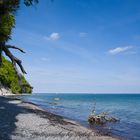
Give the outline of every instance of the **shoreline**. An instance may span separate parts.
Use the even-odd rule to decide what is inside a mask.
[[[1,131],[2,129],[4,130],[0,132],[0,136],[1,139],[5,137],[5,138],[10,139],[33,139],[31,138],[38,139],[46,139],[46,138],[50,139],[50,140],[55,138],[60,139],[75,139],[79,140],[83,139],[96,140],[98,139],[103,140],[116,140],[120,138],[113,136],[104,135],[100,133],[95,130],[90,129],[83,126],[77,122],[63,117],[47,111],[48,110],[43,109],[37,105],[31,102],[22,101],[22,100],[17,98],[12,95],[12,97],[7,96],[5,97],[0,97],[0,104],[0,110],[6,111],[7,110],[10,114],[14,113],[12,111],[16,110],[16,114],[13,118],[17,120],[13,122],[15,126],[13,130],[11,128],[10,134],[1,134],[1,133],[7,130],[0,125]],[[9,122],[6,121],[10,119],[8,115],[4,123],[6,124],[8,123],[12,123],[11,121]],[[4,108],[4,106],[10,107],[6,109],[1,109],[2,107]],[[4,111],[1,116],[2,116],[4,116],[8,114],[4,114],[3,115]],[[21,132],[20,128],[24,129],[24,131],[22,130]],[[26,126],[25,125],[25,124],[29,126],[28,127]],[[30,133],[29,129],[30,130],[32,131]],[[26,131],[26,134],[23,132]],[[0,116],[0,121],[1,119],[1,117]],[[30,115],[30,120],[29,118]],[[43,131],[42,129],[43,126]]]
[[[54,113],[47,110],[48,109],[43,108],[37,104],[35,103],[33,103],[29,101],[22,101],[25,103],[30,104],[36,106],[44,112],[46,112],[52,114],[52,115],[62,119],[64,121],[68,122],[69,124],[69,122],[74,125],[78,125],[83,127],[89,130],[91,130],[96,133],[98,134],[96,135],[107,136],[108,136],[112,138],[116,138],[118,140],[122,140],[126,138],[124,138],[116,135],[110,134],[110,133],[106,131],[102,131],[101,129],[91,127],[87,125],[85,125],[85,124],[75,120],[73,120],[67,117],[60,115]],[[20,100],[22,99],[16,98]],[[111,140],[110,138],[109,140]]]

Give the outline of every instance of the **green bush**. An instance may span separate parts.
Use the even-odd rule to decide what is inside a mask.
[[[10,88],[12,91],[12,92],[16,94],[21,93],[30,93],[32,92],[32,88],[29,84],[24,77],[23,75],[22,78],[22,82],[23,86],[21,87],[18,82],[18,75],[17,77],[16,72],[14,68],[13,67],[13,66],[10,61],[6,60],[3,56],[2,61],[3,62],[1,67],[0,68],[0,83],[6,87]]]

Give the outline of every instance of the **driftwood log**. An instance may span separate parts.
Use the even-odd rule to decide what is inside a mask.
[[[96,115],[95,108],[96,103],[94,106],[94,108],[88,119],[88,122],[91,124],[104,124],[108,122],[116,122],[120,121],[118,118],[110,116],[109,113],[110,112],[104,112],[97,114]]]
[[[91,124],[104,124],[108,122],[118,122],[119,120],[120,119],[110,116],[109,115],[107,112],[102,112],[104,113],[96,114],[91,114],[88,119],[88,122]]]

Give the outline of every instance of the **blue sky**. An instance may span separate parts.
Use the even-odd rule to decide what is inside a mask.
[[[16,16],[17,20],[16,23],[16,27],[13,31],[12,39],[10,43],[23,48],[26,52],[26,54],[21,54],[18,52],[14,51],[15,55],[16,55],[23,60],[23,64],[27,72],[26,77],[33,86],[34,88],[34,92],[64,92],[75,93],[79,92],[86,93],[84,92],[97,93],[140,93],[140,65],[139,61],[140,57],[140,27],[139,29],[140,21],[140,0],[54,0],[54,2],[50,2],[49,0],[40,0],[39,4],[33,7],[28,8],[22,5]]]

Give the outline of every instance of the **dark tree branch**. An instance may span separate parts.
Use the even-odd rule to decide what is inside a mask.
[[[10,52],[9,48],[12,48],[17,49],[24,53],[25,52],[21,49],[17,47],[9,45],[5,45],[5,42],[3,45],[2,42],[0,46],[1,52],[2,53],[2,51],[6,52],[5,53],[5,55],[7,55],[11,60],[14,68],[16,72],[18,78],[18,82],[21,87],[23,93],[24,91],[24,87],[22,81],[22,76],[20,72],[18,70],[17,65],[18,65],[23,73],[26,74],[26,72],[23,67],[21,63],[23,62],[17,58]],[[2,55],[3,54],[0,54],[1,60],[0,58],[0,63],[2,63]]]
[[[5,53],[11,60],[15,69],[17,72],[18,75],[19,73],[16,65],[17,63],[23,73],[26,74],[26,72],[23,67],[22,65],[22,61],[15,57],[10,51],[7,47],[6,45],[1,47],[3,48],[2,49]]]
[[[16,49],[22,52],[23,53],[24,53],[26,52],[22,49],[15,46],[7,45],[6,46],[7,48],[11,48]]]

